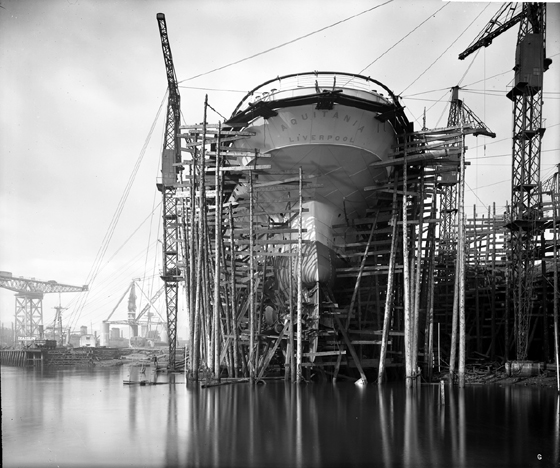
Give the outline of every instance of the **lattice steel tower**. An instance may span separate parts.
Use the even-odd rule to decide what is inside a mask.
[[[181,162],[181,153],[179,136],[180,116],[180,95],[167,33],[167,28],[164,14],[158,12],[157,17],[168,83],[168,95],[167,116],[162,155],[162,180],[157,185],[158,190],[162,193],[163,203],[163,268],[162,277],[165,287],[168,338],[169,344],[169,368],[174,370],[176,359],[178,295],[179,282],[183,281],[182,273],[179,267],[180,225],[177,202],[175,195],[181,167],[174,165]]]
[[[541,140],[544,133],[542,124],[543,76],[552,61],[545,56],[546,32],[546,5],[542,3],[508,3],[502,7],[474,42],[458,58],[463,59],[482,46],[487,47],[493,39],[516,24],[520,23],[516,46],[514,86],[507,96],[513,103],[513,126],[511,208],[508,225],[511,235],[511,280],[515,319],[517,360],[526,359],[528,348],[529,319],[532,306],[533,286],[533,275],[538,248],[538,240],[542,225],[541,195],[538,187],[540,179]]]

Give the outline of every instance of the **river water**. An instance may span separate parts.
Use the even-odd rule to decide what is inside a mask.
[[[203,389],[187,387],[183,375],[176,376],[175,383],[147,386],[123,385],[122,368],[63,369],[43,371],[2,366],[1,373],[3,467],[161,467],[187,466],[256,467],[349,467],[353,466],[420,467],[560,467],[560,404],[556,389],[503,386],[471,386],[464,389],[446,387],[445,405],[441,404],[438,385],[426,385],[407,391],[402,383],[380,387],[372,384],[362,387],[350,383],[297,385],[275,382],[254,386],[244,383]]]

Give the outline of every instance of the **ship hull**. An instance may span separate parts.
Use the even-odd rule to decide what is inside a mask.
[[[337,106],[331,110],[317,110],[313,104],[279,109],[277,115],[266,119],[260,116],[243,130],[255,135],[235,143],[235,147],[244,151],[256,151],[261,157],[244,159],[243,164],[269,164],[271,169],[259,174],[258,183],[278,182],[298,172],[300,167],[306,179],[313,182],[310,189],[304,188],[302,194],[304,199],[302,221],[304,231],[303,239],[306,244],[302,280],[305,287],[311,287],[318,282],[332,286],[336,278],[336,268],[342,265],[336,247],[343,241],[333,228],[342,224],[352,225],[352,220],[364,217],[368,208],[374,207],[378,200],[375,191],[365,191],[366,187],[382,183],[387,180],[388,172],[387,168],[372,168],[371,163],[385,160],[395,141],[395,132],[389,121],[381,122],[377,119],[378,113],[347,106]],[[274,192],[259,194],[259,207],[271,213],[278,212]],[[281,287],[287,287],[288,279],[285,260],[278,260],[276,264],[276,271]],[[235,196],[247,195],[247,184],[240,184],[234,192]],[[298,228],[297,220],[291,224],[294,229]],[[347,231],[345,238],[352,237]]]

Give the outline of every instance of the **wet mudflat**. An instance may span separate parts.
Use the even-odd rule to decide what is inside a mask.
[[[413,467],[453,466],[476,467],[560,467],[560,417],[559,399],[555,389],[493,385],[468,387],[464,389],[446,387],[445,405],[441,404],[438,385],[425,385],[408,392],[400,382],[379,388],[375,385],[360,387],[350,383],[293,385],[276,382],[255,386],[244,383],[202,389],[185,385],[183,376],[177,376],[175,383],[149,386],[122,385],[122,368],[65,369],[46,371],[1,367],[3,462],[5,467],[171,467],[175,466],[270,467],[408,466]]]

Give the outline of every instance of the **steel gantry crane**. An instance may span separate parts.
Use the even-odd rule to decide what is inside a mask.
[[[31,278],[15,277],[9,272],[0,272],[0,287],[16,292],[15,319],[15,340],[42,338],[43,330],[43,314],[42,301],[45,293],[81,292],[87,291],[89,286],[73,286],[59,283],[53,280],[47,281],[42,281]],[[57,310],[57,318],[59,318],[62,309],[60,306]]]
[[[181,162],[181,153],[179,136],[180,114],[180,96],[167,31],[167,27],[164,13],[158,13],[156,17],[158,23],[167,78],[168,88],[168,94],[167,115],[162,153],[161,182],[157,183],[157,188],[161,192],[163,199],[163,271],[161,276],[165,286],[166,307],[169,350],[169,368],[174,370],[176,353],[178,297],[179,282],[183,281],[182,273],[179,267],[179,257],[180,235],[177,200],[175,196],[177,183],[181,168],[177,164]]]
[[[529,320],[532,303],[532,293],[533,273],[537,255],[539,234],[542,228],[542,207],[539,187],[540,177],[541,141],[545,130],[542,126],[543,75],[551,63],[546,57],[546,5],[542,3],[507,3],[502,6],[485,28],[467,49],[458,56],[461,60],[480,48],[489,46],[495,38],[518,23],[520,24],[517,41],[514,69],[515,73],[514,86],[506,95],[513,103],[512,183],[511,188],[511,210],[507,227],[511,234],[511,280],[515,319],[517,360],[523,360],[527,357],[529,332]]]

